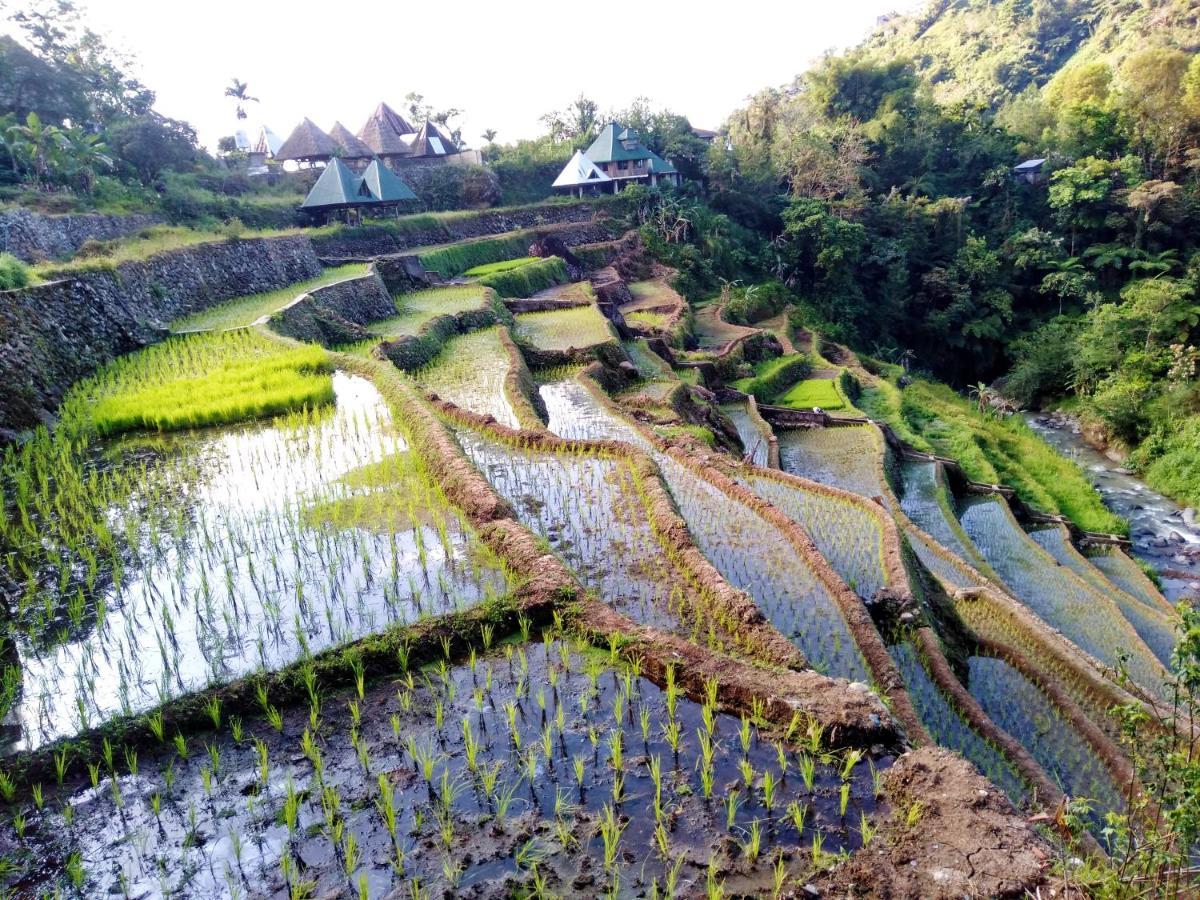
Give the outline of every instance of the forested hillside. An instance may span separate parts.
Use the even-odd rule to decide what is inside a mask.
[[[934,4],[918,16],[892,19],[854,51],[827,58],[786,87],[761,91],[728,119],[728,144],[714,146],[707,164],[708,210],[686,210],[681,217],[697,224],[695,241],[667,252],[683,270],[680,287],[695,293],[723,278],[770,274],[792,289],[807,323],[874,356],[927,372],[963,388],[984,380],[1026,406],[1073,405],[1107,440],[1136,451],[1132,458],[1158,487],[1192,503],[1200,501],[1200,391],[1196,345],[1200,267],[1200,68],[1196,4],[1174,1],[1134,2],[973,1]],[[1029,158],[1046,160],[1027,180],[1013,168]]]

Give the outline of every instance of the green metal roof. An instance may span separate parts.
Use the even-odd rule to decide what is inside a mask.
[[[355,173],[339,159],[333,157],[301,205],[301,209],[312,210],[350,206],[363,206],[381,203],[392,203],[416,199],[415,193],[405,183],[378,160],[373,160],[361,176]]]
[[[621,142],[622,135],[628,135],[629,131],[615,123],[611,123],[604,128],[596,139],[585,152],[586,157],[596,163],[654,158],[655,154],[648,150],[639,140],[633,149],[626,149]]]
[[[416,200],[416,195],[405,182],[377,159],[369,164],[362,177],[362,182],[367,186],[378,202],[392,202]]]
[[[648,170],[653,173],[658,175],[671,174],[677,174],[677,171],[671,163],[651,152]]]

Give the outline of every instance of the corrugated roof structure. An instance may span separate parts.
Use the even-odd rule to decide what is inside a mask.
[[[309,119],[305,118],[292,132],[276,153],[276,158],[283,160],[319,160],[328,159],[334,156],[338,149],[337,143]]]
[[[329,136],[341,149],[340,157],[344,159],[369,159],[375,155],[371,148],[351,132],[339,121],[329,130]]]
[[[647,170],[656,174],[675,174],[676,170],[671,164],[657,155],[643,144],[637,130],[625,128],[614,122],[606,126],[585,152],[588,159],[599,164],[624,161],[649,160]]]
[[[586,157],[582,151],[577,150],[553,183],[552,187],[577,187],[583,185],[591,185],[612,183],[612,179],[598,168],[595,163]]]

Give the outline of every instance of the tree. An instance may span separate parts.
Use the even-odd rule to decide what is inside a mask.
[[[236,118],[240,121],[249,117],[244,108],[246,104],[251,102],[258,103],[259,98],[248,95],[248,84],[233,77],[229,86],[225,87],[224,96],[235,100]]]
[[[52,161],[62,148],[62,133],[57,126],[43,123],[37,113],[30,112],[23,123],[9,126],[6,133],[6,140],[15,160],[33,174],[39,186],[47,186]]]
[[[481,138],[485,144],[493,144],[498,133],[497,129],[488,128],[481,134]]]
[[[1125,171],[1120,163],[1093,157],[1087,157],[1054,173],[1051,177],[1048,195],[1049,203],[1060,223],[1069,228],[1071,234],[1069,254],[1074,255],[1078,231],[1100,228],[1113,205],[1115,191],[1121,184]]]
[[[581,147],[594,140],[599,124],[599,105],[581,92],[565,109],[548,112],[539,118],[554,142],[568,142],[577,147]]]
[[[99,135],[90,132],[79,126],[72,126],[62,131],[65,152],[63,163],[65,176],[76,183],[83,192],[89,194],[94,190],[96,177],[99,169],[113,169],[113,162],[106,145]]]
[[[1182,160],[1182,153],[1188,133],[1197,124],[1186,103],[1180,100],[1186,98],[1190,82],[1185,84],[1185,76],[1190,76],[1191,57],[1181,50],[1160,47],[1143,50],[1130,56],[1120,68],[1121,83],[1120,103],[1133,122],[1135,139],[1141,143],[1143,156],[1148,168],[1168,173],[1177,169]]]

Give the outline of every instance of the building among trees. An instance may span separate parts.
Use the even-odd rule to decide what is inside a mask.
[[[554,189],[567,189],[582,196],[586,192],[594,193],[609,192],[615,193],[628,184],[637,183],[653,186],[661,185],[676,186],[680,185],[680,175],[672,165],[644,145],[637,131],[614,122],[607,125],[586,151],[577,151],[553,183]]]
[[[402,204],[418,199],[408,185],[378,159],[372,159],[361,174],[357,173],[338,157],[332,157],[301,205],[301,210],[323,220],[337,217],[349,222],[361,221],[363,209],[368,209],[374,217],[388,210],[399,212]]]

